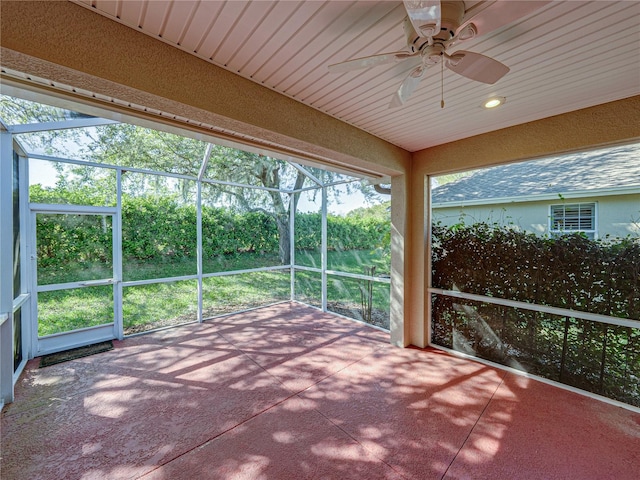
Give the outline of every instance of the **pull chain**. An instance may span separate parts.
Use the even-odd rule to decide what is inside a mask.
[[[441,62],[441,109],[443,109],[445,104],[444,99],[444,78],[443,80],[444,72],[444,59],[442,59]]]

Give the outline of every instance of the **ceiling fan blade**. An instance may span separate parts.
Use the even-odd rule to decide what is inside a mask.
[[[509,67],[494,59],[477,53],[465,51],[458,51],[452,55],[446,65],[451,70],[465,77],[482,83],[493,84],[509,72]]]
[[[391,63],[396,63],[416,55],[418,54],[418,52],[414,53],[402,52],[392,52],[390,53],[382,54],[364,57],[334,64],[328,66],[329,71],[332,73],[339,73]]]
[[[511,23],[534,12],[550,2],[549,0],[526,1],[498,0],[486,0],[478,3],[465,12],[462,23],[456,31],[456,35],[463,31],[470,23],[474,23],[478,36],[484,35],[503,26]]]
[[[441,4],[440,0],[403,0],[407,14],[416,32],[424,37],[430,38],[440,33],[441,25]]]
[[[400,86],[396,93],[394,94],[390,103],[389,108],[393,108],[398,107],[405,103],[412,94],[420,82],[426,70],[424,66],[421,65],[411,71]]]

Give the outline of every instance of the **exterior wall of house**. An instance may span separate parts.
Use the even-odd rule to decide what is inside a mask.
[[[573,198],[563,200],[553,200],[518,202],[483,205],[457,206],[440,207],[434,204],[432,214],[433,221],[446,226],[451,226],[459,223],[470,224],[478,222],[494,223],[516,227],[521,230],[542,235],[549,233],[549,205],[584,203],[596,203],[596,222],[597,238],[613,237],[640,236],[640,194],[629,195]]]
[[[482,222],[492,224],[496,223],[503,226],[514,226],[519,229],[542,235],[548,231],[548,218],[550,202],[546,201],[531,202],[500,204],[440,207],[433,204],[432,217],[434,222],[449,227],[458,224],[469,225]]]
[[[640,237],[640,194],[617,197],[601,197],[598,201],[598,221],[599,237],[603,239],[606,234],[613,236],[623,237],[630,235],[633,237]]]

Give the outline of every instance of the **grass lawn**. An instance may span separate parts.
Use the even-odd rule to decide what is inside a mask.
[[[110,323],[114,320],[113,288],[109,285],[38,293],[38,335],[41,336]]]
[[[383,255],[379,251],[359,250],[353,251],[329,251],[327,254],[327,266],[329,270],[351,273],[364,274],[364,267],[376,266],[376,275],[388,275],[390,271],[389,259]],[[296,253],[296,265],[307,266],[318,268],[321,266],[321,256],[319,251],[300,251]]]
[[[168,283],[123,287],[123,316],[125,335],[169,325],[175,325],[196,320],[197,310],[197,280],[186,280]],[[282,271],[256,272],[227,276],[204,278],[203,283],[203,318],[290,299],[290,275],[287,269]],[[41,293],[38,298],[39,322],[38,332],[40,336],[113,322],[113,298],[111,285]],[[125,262],[123,268],[125,281],[185,276],[196,274],[196,259],[175,259],[170,262]],[[361,286],[365,286],[363,281],[330,275],[328,285],[329,309],[361,320]],[[327,253],[329,269],[362,274],[364,266],[377,266],[376,274],[389,272],[384,260],[379,254],[366,251],[331,252]],[[202,263],[204,272],[209,273],[279,265],[278,256],[247,253],[239,255],[209,259]],[[320,305],[320,273],[298,271],[296,275],[295,299],[314,305]],[[87,279],[87,266],[83,264],[83,269],[63,268],[38,271],[40,284],[65,283]],[[389,288],[387,284],[373,283],[373,308],[381,312],[389,312]],[[108,278],[112,276],[109,266],[97,264],[90,267],[91,279]],[[297,259],[301,265],[320,265],[320,255],[298,252]]]

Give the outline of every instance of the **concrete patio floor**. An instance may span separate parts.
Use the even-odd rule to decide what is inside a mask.
[[[30,361],[16,388],[16,401],[3,409],[0,477],[7,480],[30,479],[380,479],[637,479],[640,466],[640,414],[537,381],[431,349],[399,349],[388,344],[388,334],[336,316],[293,303],[286,303],[114,342],[114,350],[38,370],[38,359]]]

